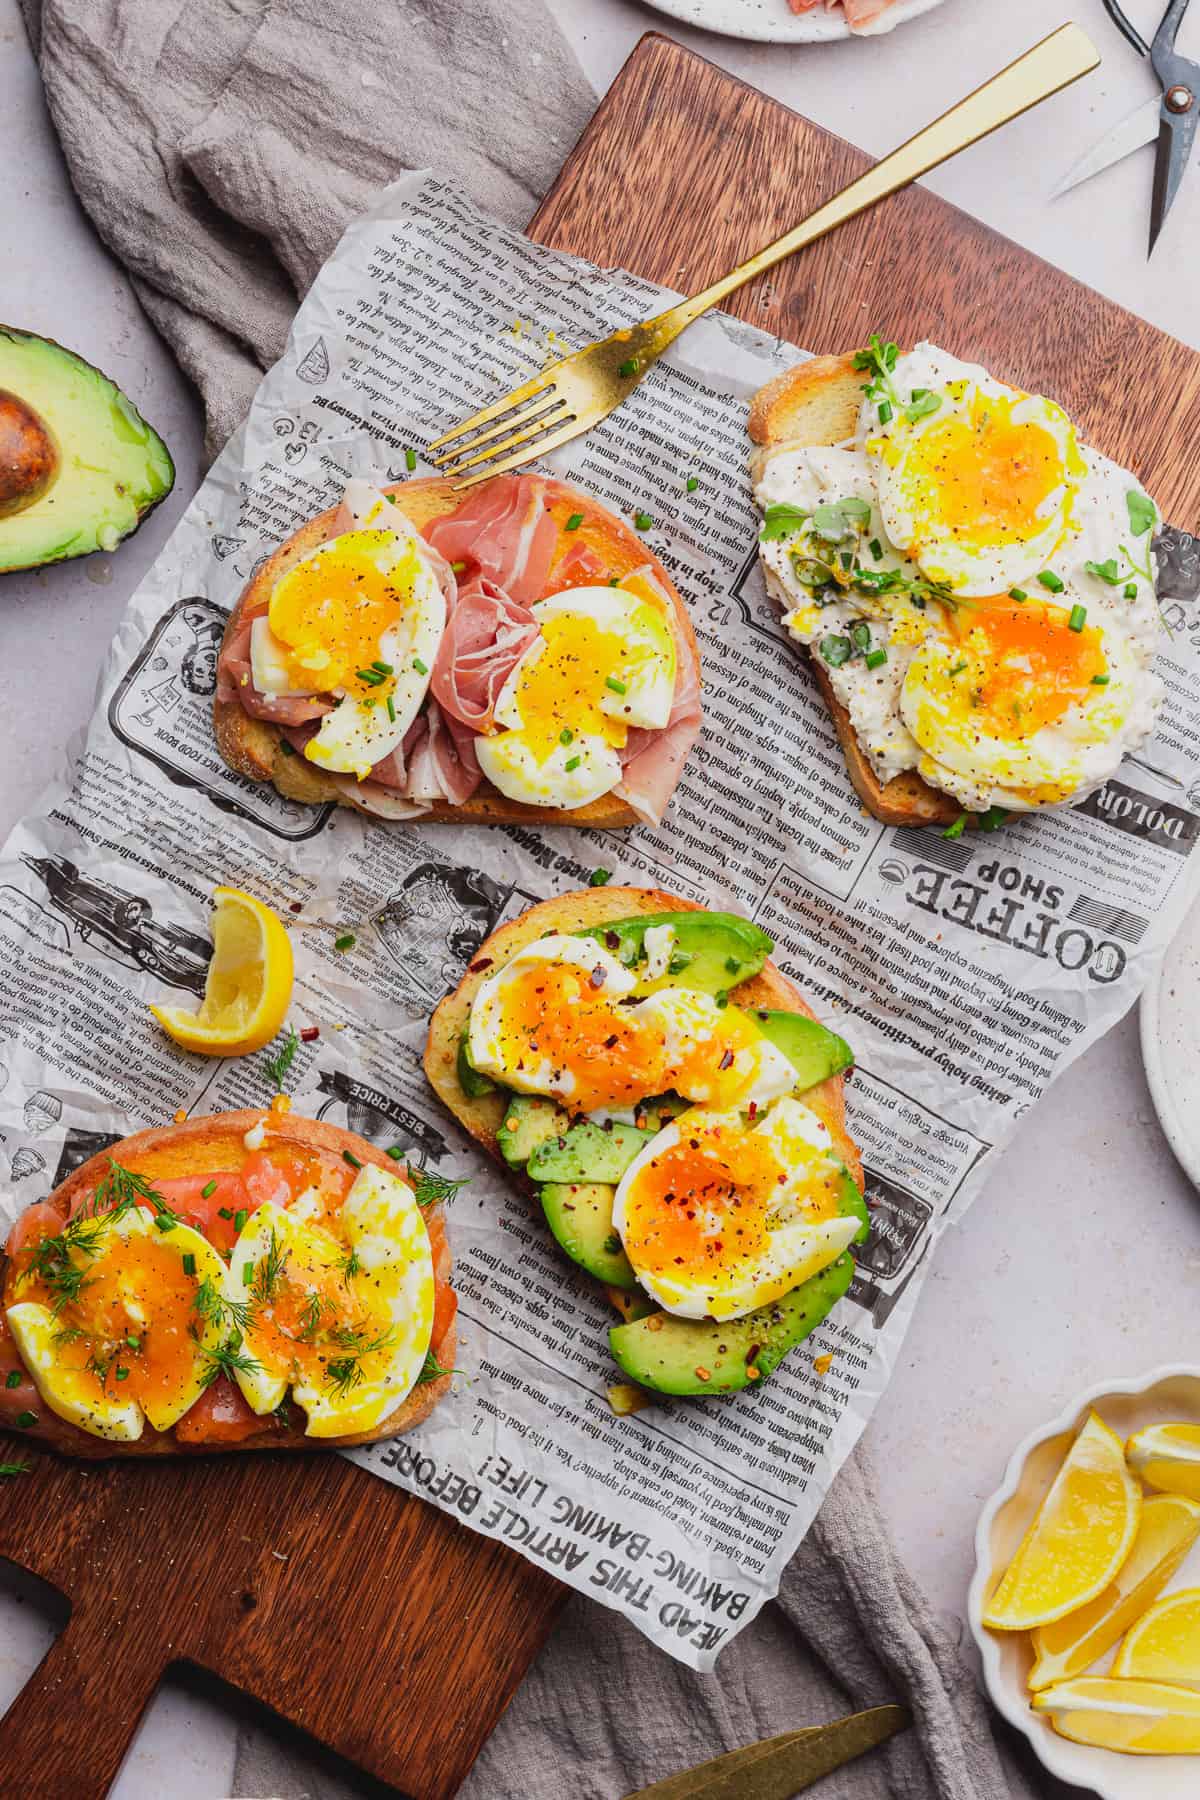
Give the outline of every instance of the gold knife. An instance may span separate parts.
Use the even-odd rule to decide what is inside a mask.
[[[907,1712],[899,1706],[889,1705],[863,1711],[824,1725],[787,1733],[724,1755],[626,1796],[626,1800],[787,1800],[827,1774],[883,1742],[912,1722]]]

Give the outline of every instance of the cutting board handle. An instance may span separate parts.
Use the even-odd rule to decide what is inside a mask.
[[[83,1604],[74,1608],[66,1626],[0,1722],[0,1766],[25,1800],[105,1800],[171,1653],[152,1630],[123,1628],[104,1606]]]

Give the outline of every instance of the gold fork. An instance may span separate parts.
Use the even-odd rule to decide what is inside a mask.
[[[750,280],[1099,66],[1100,56],[1082,28],[1069,22],[1047,37],[824,204],[804,222],[704,290],[655,317],[614,333],[561,359],[429,445],[429,459],[463,489],[528,462],[583,433],[622,404],[670,344],[694,320]]]

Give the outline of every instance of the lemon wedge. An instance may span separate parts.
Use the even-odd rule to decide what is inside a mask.
[[[216,887],[211,925],[214,951],[207,973],[205,993],[198,1012],[170,1005],[151,1005],[150,1010],[170,1037],[187,1050],[214,1056],[238,1056],[254,1051],[268,1043],[281,1029],[290,1001],[294,975],[293,955],[286,929],[272,910],[251,895],[230,887]]]
[[[1122,1678],[1136,1678],[1200,1688],[1200,1587],[1175,1591],[1159,1600],[1131,1628],[1114,1660],[1111,1673]]]
[[[1128,1753],[1149,1755],[1194,1754],[1200,1752],[1200,1693],[1165,1683],[1107,1677],[1085,1677],[1056,1684],[1034,1695],[1032,1704],[1035,1712],[1049,1715],[1055,1732],[1076,1742]]]
[[[1113,1582],[1095,1599],[1057,1621],[1034,1629],[1033,1642],[1036,1660],[1027,1680],[1033,1691],[1078,1674],[1091,1667],[1146,1610],[1177,1569],[1200,1534],[1200,1503],[1180,1496],[1160,1494],[1144,1502],[1139,1528],[1132,1549]],[[1119,1673],[1151,1674],[1150,1670],[1136,1669]]]
[[[1183,1423],[1168,1423],[1151,1426],[1129,1438],[1126,1450],[1129,1465],[1150,1487],[1200,1500],[1200,1425]]]
[[[1110,1585],[1128,1556],[1140,1522],[1142,1492],[1126,1467],[1121,1439],[1093,1412],[1071,1448],[985,1612],[984,1624],[999,1631],[1023,1630],[1050,1623],[1095,1599]]]

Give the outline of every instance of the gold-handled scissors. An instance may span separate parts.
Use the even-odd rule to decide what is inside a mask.
[[[1071,169],[1053,193],[1059,195],[1154,140],[1158,140],[1151,208],[1148,254],[1152,254],[1191,157],[1200,111],[1200,65],[1176,51],[1176,38],[1191,0],[1171,0],[1149,45],[1127,17],[1117,0],[1102,0],[1106,10],[1131,46],[1150,60],[1161,89],[1113,127],[1100,143]]]

